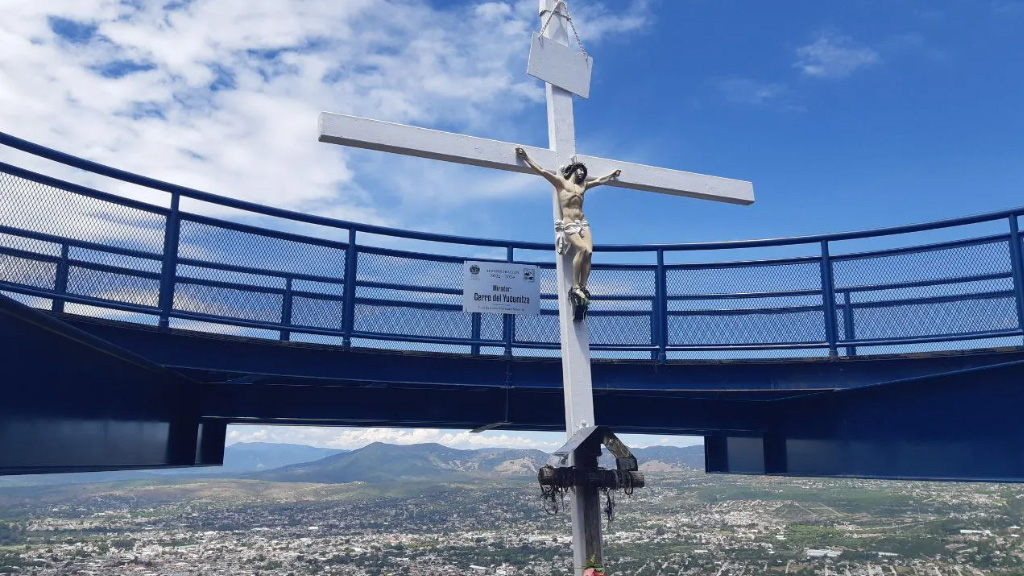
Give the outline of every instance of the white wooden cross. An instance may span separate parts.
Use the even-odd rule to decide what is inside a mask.
[[[322,112],[319,119],[319,140],[323,142],[517,172],[532,172],[516,155],[515,148],[522,146],[537,163],[551,170],[569,164],[573,159],[586,165],[590,174],[604,174],[619,169],[623,174],[607,185],[737,204],[751,204],[754,200],[752,183],[747,182],[576,154],[572,93],[546,82],[549,141],[549,148],[540,148],[339,114]],[[581,427],[595,425],[590,363],[589,336],[586,322],[574,322],[568,291],[573,284],[571,259],[572,250],[556,258],[559,302],[559,316],[566,428],[568,437]],[[572,504],[575,574],[582,574],[581,566],[595,550],[600,561],[600,520],[596,520],[596,538],[594,533],[595,519],[601,513],[597,496],[588,499],[583,490],[576,490]],[[543,22],[554,12],[554,17],[542,28],[544,38],[568,46],[568,32],[564,3],[559,0],[540,0],[540,15]],[[557,193],[553,197],[553,216],[555,220],[562,218]]]

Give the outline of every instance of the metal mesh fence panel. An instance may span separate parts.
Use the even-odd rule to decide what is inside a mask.
[[[785,292],[807,290],[820,290],[820,262],[816,259],[804,261],[786,262],[774,264],[769,262],[721,266],[710,265],[706,267],[668,267],[666,277],[667,295],[720,294],[736,294],[770,292]]]
[[[782,311],[766,313],[713,313],[703,312],[672,313],[667,320],[671,345],[692,346],[706,346],[760,344],[782,344],[820,342],[825,340],[824,316],[819,308],[801,311]]]
[[[817,258],[802,261],[754,262],[747,264],[671,267],[666,272],[666,286],[668,300],[668,346],[706,347],[753,345],[782,345],[825,341],[825,330],[821,296],[821,266]],[[764,353],[749,350],[721,351],[687,352],[684,357],[718,358],[723,357],[742,358],[765,357]]]
[[[143,306],[157,307],[159,294],[159,280],[126,273],[118,273],[71,265],[68,270],[67,293],[82,296]]]
[[[826,358],[830,355],[828,348],[797,348],[793,349],[761,349],[737,351],[731,350],[667,351],[668,360],[678,360],[682,361],[699,360],[717,361],[732,360],[772,361],[776,360],[818,358]]]
[[[326,329],[339,331],[343,329],[342,322],[344,306],[342,300],[331,300],[306,296],[293,295],[292,299],[291,320],[291,325]]]
[[[376,300],[383,302],[394,302],[397,306],[406,303],[414,303],[426,305],[437,305],[441,307],[456,306],[462,306],[462,293],[455,294],[412,289],[399,289],[381,288],[369,286],[358,286],[357,291],[357,299]]]
[[[853,306],[857,338],[866,340],[966,334],[998,330],[1011,330],[1017,327],[1016,307],[1013,294],[1000,297],[965,298],[952,301],[928,301],[917,303],[875,305],[868,307]]]
[[[850,313],[841,316],[851,323],[840,330],[840,339],[878,340],[968,334],[1017,329],[1018,325],[1013,289],[1009,246],[1006,240],[972,241],[865,256],[840,256],[832,261],[838,296],[850,302]],[[921,345],[901,345],[858,347],[857,354],[911,352]]]
[[[256,268],[261,270],[308,275],[342,280],[345,276],[346,248],[316,244],[314,239],[292,238],[281,238],[253,231],[241,230],[191,220],[184,216],[181,221],[178,257],[215,264],[222,264]]]
[[[153,274],[160,274],[163,261],[159,257],[149,258],[137,257],[98,250],[74,247],[70,247],[68,254],[68,259],[124,269],[124,273],[141,272],[147,272]]]
[[[118,310],[107,307],[98,306],[76,303],[67,303],[65,307],[65,312],[71,314],[91,317],[114,321],[147,325],[152,326],[156,325],[158,317],[154,315]]]
[[[12,234],[0,233],[0,248],[8,248],[19,251],[54,257],[59,257],[61,253],[61,244],[54,242],[49,242]],[[6,219],[6,215],[0,212],[0,224],[7,225]]]
[[[372,251],[361,251],[358,258],[357,277],[360,283],[385,284],[389,286],[357,285],[353,327],[356,332],[410,337],[468,339],[472,338],[472,315],[461,310],[462,298],[463,266],[461,261],[443,260]],[[402,342],[389,343],[384,341],[365,339],[362,346],[385,349],[454,352],[466,347],[457,345]],[[499,318],[497,332],[501,332]]]
[[[367,303],[356,301],[354,316],[354,331],[383,335],[410,336],[437,338],[470,339],[471,335],[471,315],[459,309],[447,309],[411,307],[398,304],[387,304]]]
[[[360,251],[358,259],[357,280],[361,282],[374,282],[424,288],[448,288],[461,290],[463,281],[463,265],[461,261],[447,261],[384,253]]]
[[[559,322],[557,311],[553,313],[548,312],[535,316],[515,316],[515,342],[544,343],[559,343],[560,339]],[[542,301],[542,311],[544,305]]]
[[[296,332],[292,332],[289,339],[293,342],[316,344],[330,346],[343,346],[345,340],[340,336],[334,336]]]
[[[56,274],[56,263],[48,262],[0,253],[0,281],[47,290],[54,290]]]
[[[997,274],[1007,274],[1011,271],[1008,241],[1001,240],[937,248],[922,247],[918,250],[860,257],[836,256],[832,257],[834,278],[837,290],[859,286],[894,285],[926,281],[948,281],[952,279],[971,279],[975,276]]]
[[[40,183],[0,171],[0,197],[3,207],[3,224],[11,227],[70,239],[93,242],[144,252],[161,253],[163,246],[165,219],[162,214],[87,196],[62,188]]]
[[[217,334],[247,338],[269,339],[274,340],[279,339],[280,335],[279,331],[212,322],[208,322],[189,319],[171,318],[169,324],[170,328],[174,329]]]
[[[400,341],[396,341],[354,338],[351,345],[355,348],[361,348],[400,351],[429,352],[451,354],[468,354],[470,351],[470,347],[465,345],[449,344],[440,344]]]
[[[560,349],[534,348],[515,348],[513,351],[513,356],[518,357],[532,357],[553,358],[560,357],[561,353]]]
[[[8,297],[27,306],[35,308],[47,309],[51,308],[53,304],[51,299],[43,298],[7,291],[0,291],[0,295]]]
[[[174,309],[213,316],[271,323],[279,323],[281,319],[283,300],[283,294],[199,284],[179,280],[175,287],[174,300]]]
[[[503,315],[499,314],[481,314],[481,323],[480,335],[482,339],[489,340],[502,340],[504,335],[503,333],[504,321]]]
[[[599,302],[594,302],[591,308],[592,312],[587,321],[589,326],[591,344],[627,346],[651,346],[651,317],[649,311],[631,314],[619,313],[604,315],[600,313],[601,306]]]

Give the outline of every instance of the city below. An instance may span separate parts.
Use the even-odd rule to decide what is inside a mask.
[[[356,576],[425,575],[564,575],[571,571],[569,513],[546,514],[535,474],[549,456],[537,450],[457,450],[433,444],[403,446],[375,444],[350,452],[287,445],[238,444],[228,447],[224,468],[0,478],[0,574],[48,575],[261,575],[340,574]],[[851,576],[971,576],[1024,573],[1023,531],[1024,489],[1016,485],[805,479],[708,475],[702,472],[703,449],[656,447],[635,451],[649,480],[631,496],[615,495],[613,520],[605,522],[605,572],[637,576],[793,574]]]

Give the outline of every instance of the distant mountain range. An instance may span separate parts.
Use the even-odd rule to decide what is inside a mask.
[[[198,477],[220,477],[249,478],[270,481],[328,483],[463,479],[487,477],[531,476],[550,459],[550,455],[538,450],[492,448],[472,450],[453,449],[436,444],[394,445],[375,443],[353,451],[333,450],[293,444],[239,443],[228,446],[225,451],[224,466],[165,470],[83,473],[0,477],[0,486],[107,482]],[[699,445],[684,448],[661,446],[633,450],[642,471],[655,472],[704,469],[704,447]],[[606,454],[601,461],[602,466],[614,468],[614,460]]]
[[[0,476],[0,486],[119,482],[166,478],[211,477],[237,477],[251,473],[314,460],[341,453],[342,451],[292,444],[258,443],[238,443],[226,447],[223,466],[209,467],[74,473],[13,476]]]
[[[317,460],[345,452],[341,450],[319,448],[303,445],[263,443],[238,443],[226,447],[223,467],[207,469],[213,472],[249,472],[274,469],[289,465]]]
[[[322,483],[340,483],[357,481],[380,482],[429,479],[516,476],[533,476],[551,457],[540,450],[506,449],[459,450],[435,444],[397,445],[375,443],[357,450],[330,456],[319,460],[286,466],[252,475],[262,480]],[[642,471],[657,472],[704,469],[704,446],[681,447],[653,447],[633,450]],[[601,466],[615,468],[614,459],[607,455],[602,457]]]

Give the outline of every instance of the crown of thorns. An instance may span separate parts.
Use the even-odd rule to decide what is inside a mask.
[[[587,179],[586,178],[588,172],[586,166],[582,163],[576,162],[570,164],[566,166],[562,169],[562,173],[563,177],[567,179],[578,169],[582,169],[583,173],[583,179]]]

